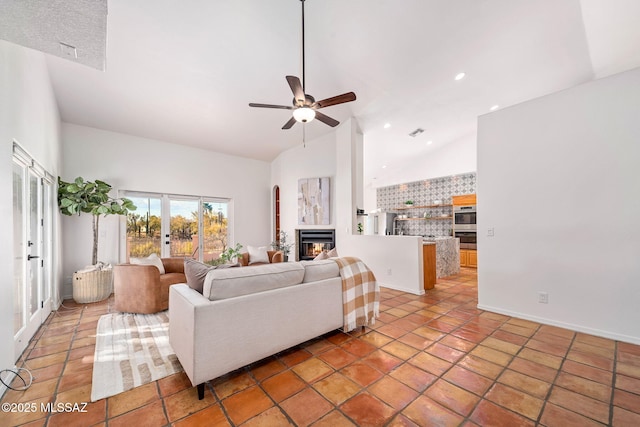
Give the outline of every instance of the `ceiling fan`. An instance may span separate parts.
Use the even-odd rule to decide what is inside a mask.
[[[354,92],[349,92],[319,101],[316,101],[314,97],[305,92],[305,57],[304,4],[305,0],[300,0],[302,4],[302,83],[297,76],[285,76],[294,96],[292,106],[288,106],[256,103],[249,103],[250,107],[282,109],[292,110],[292,116],[284,125],[281,129],[290,129],[296,122],[307,123],[316,118],[320,121],[332,127],[337,126],[340,122],[322,113],[318,110],[323,108],[356,100],[356,96]]]

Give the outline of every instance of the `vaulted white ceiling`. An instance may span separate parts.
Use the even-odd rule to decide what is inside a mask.
[[[352,103],[326,108],[323,112],[341,121],[355,116],[365,136],[367,176],[382,175],[382,163],[390,165],[388,173],[462,138],[475,138],[477,116],[487,113],[492,105],[507,106],[640,65],[640,0],[306,0],[306,90],[318,100],[353,90],[359,99]],[[106,67],[105,72],[52,56],[47,61],[63,121],[242,156],[271,161],[283,150],[302,144],[302,124],[287,131],[280,129],[290,116],[290,111],[249,108],[248,102],[290,105],[292,96],[284,75],[301,75],[300,0],[108,0]],[[334,130],[316,120],[305,127],[308,141]],[[426,131],[414,139],[407,135],[418,127]],[[467,77],[455,82],[454,75],[464,71]]]

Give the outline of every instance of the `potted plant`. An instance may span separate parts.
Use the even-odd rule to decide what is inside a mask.
[[[237,262],[238,258],[242,256],[241,251],[244,246],[239,243],[238,242],[234,248],[228,248],[221,253],[219,259],[224,263],[232,264]]]
[[[288,256],[293,245],[294,244],[287,243],[287,233],[284,231],[280,231],[279,235],[277,240],[271,243],[272,249],[283,252],[283,258],[284,262],[288,262]]]
[[[112,186],[103,181],[97,180],[95,182],[87,181],[80,177],[77,178],[71,183],[64,181],[58,176],[58,205],[61,213],[68,216],[85,213],[90,213],[93,217],[93,240],[92,263],[93,265],[97,264],[97,255],[99,231],[99,223],[100,215],[127,215],[129,211],[133,211],[137,209],[131,200],[124,198],[115,199],[109,196]]]
[[[407,200],[406,202],[405,200],[405,205],[406,207],[410,207],[413,206],[414,202],[411,200]]]
[[[363,225],[362,223],[358,223],[357,226],[357,230],[359,234],[362,234],[363,230],[364,230]]]

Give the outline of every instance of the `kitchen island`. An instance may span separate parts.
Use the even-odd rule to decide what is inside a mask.
[[[460,269],[459,239],[447,236],[445,237],[423,238],[423,254],[424,290],[433,289],[437,279],[459,273]]]

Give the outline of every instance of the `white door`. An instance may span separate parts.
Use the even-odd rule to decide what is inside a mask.
[[[44,171],[19,156],[14,156],[13,173],[13,209],[14,233],[13,237],[14,255],[14,329],[15,355],[16,361],[27,346],[30,339],[51,312],[52,281],[50,256],[51,250],[51,212],[53,192],[52,183]]]

